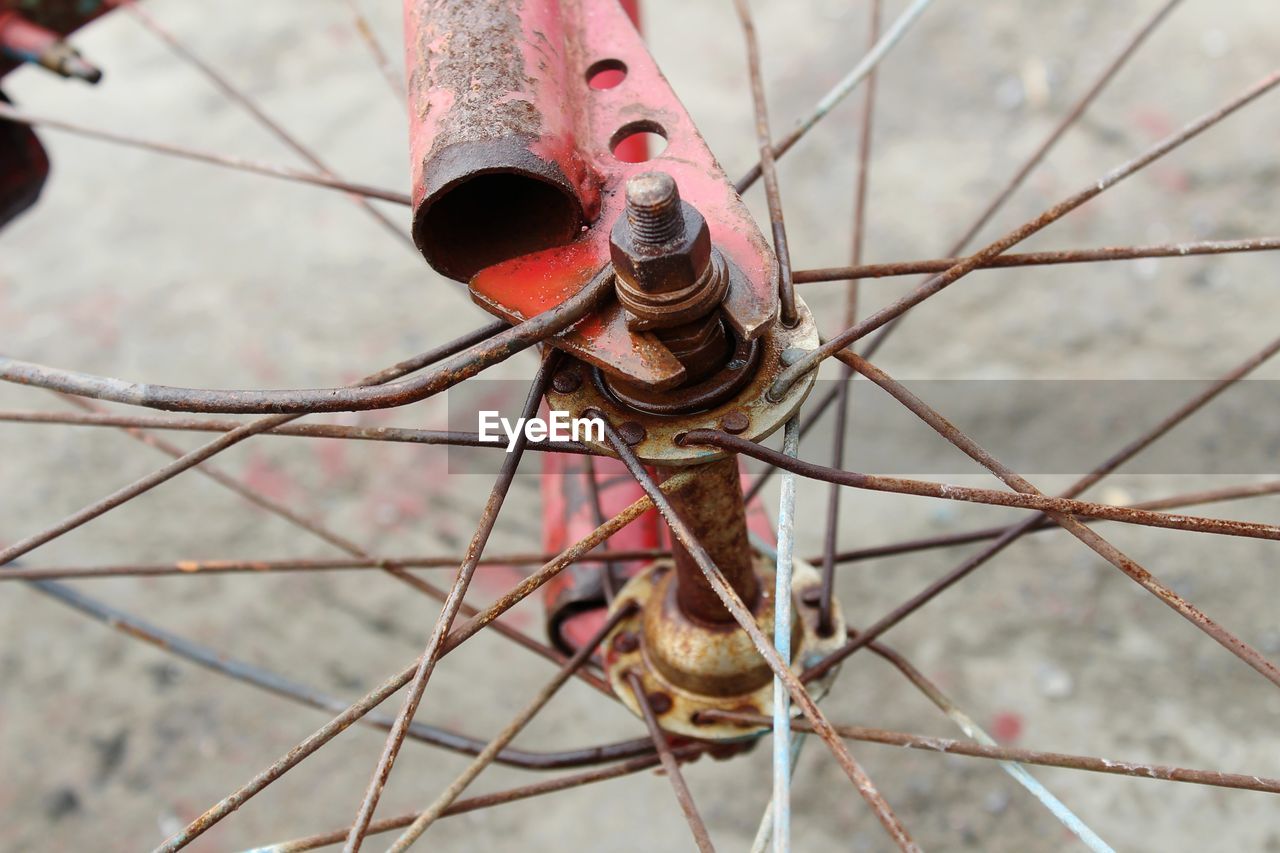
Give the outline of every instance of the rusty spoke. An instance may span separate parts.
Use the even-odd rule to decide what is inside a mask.
[[[1151,573],[1071,515],[1053,509],[1049,514],[1061,526],[1137,583],[1274,684],[1280,687],[1280,670],[1255,649],[1216,622],[1154,577]],[[1043,497],[1033,485],[1006,466],[899,383],[879,369],[852,353],[842,353],[842,358],[856,370],[886,391],[944,438],[1018,492]],[[1280,528],[1264,538],[1280,538]],[[1127,510],[1134,515],[1147,511]],[[1278,340],[1270,350],[1280,346]]]
[[[621,608],[606,620],[599,630],[564,663],[552,678],[498,735],[493,738],[477,755],[475,759],[437,798],[430,806],[417,816],[389,849],[393,851],[404,851],[429,828],[461,794],[497,757],[538,713],[542,710],[555,694],[593,654],[606,635],[624,618],[630,615],[628,608]],[[361,834],[368,833],[367,822]],[[357,828],[353,825],[348,840]]]
[[[401,406],[417,402],[445,390],[568,328],[592,311],[606,294],[612,292],[612,271],[606,265],[584,289],[553,308],[513,326],[502,325],[503,330],[415,378],[396,382],[364,383],[338,388],[276,391],[213,390],[142,384],[49,367],[0,356],[0,380],[36,386],[75,395],[164,410],[205,413],[261,414],[266,413],[297,415],[319,412],[354,411]],[[262,432],[286,421],[279,420],[275,423],[255,422],[255,432]]]
[[[799,440],[803,439],[840,396],[840,387],[833,387],[808,410],[799,425]],[[763,472],[759,475],[746,492],[744,498],[748,504],[758,496],[760,492],[778,470],[775,466],[767,466]]]
[[[911,684],[952,719],[966,735],[981,742],[995,745],[995,741],[949,699],[940,689],[917,670],[900,654],[877,642],[873,642],[868,645],[872,650],[892,663],[907,677]],[[1096,853],[1115,853],[1097,834],[1022,766],[1012,762],[1002,762],[1002,768],[1042,803],[1058,820]],[[857,634],[856,630],[850,627],[846,634],[851,638]]]
[[[757,141],[760,152],[760,167],[764,179],[769,216],[775,253],[779,268],[779,289],[781,321],[788,326],[794,325],[798,318],[789,249],[774,154],[755,26],[747,0],[735,0],[735,6],[743,32],[746,46]]]
[[[816,733],[824,740],[846,774],[900,849],[910,851],[919,849],[870,779],[839,739],[807,690],[757,625],[742,600],[675,510],[662,489],[646,471],[635,454],[608,421],[601,415],[607,440],[654,503],[675,536],[702,572],[709,586],[748,636],[776,676],[782,680],[804,716],[814,724]]]
[[[276,516],[348,554],[351,559],[362,561],[382,570],[416,590],[442,602],[447,599],[439,588],[405,571],[404,567],[385,559],[376,559],[367,551],[347,537],[343,536],[320,522],[300,514],[279,501],[206,464],[198,465],[195,470],[259,508]],[[559,652],[524,633],[498,622],[494,627],[498,633],[531,651],[556,663],[560,663],[565,659]],[[179,448],[157,437],[138,429],[124,429],[129,436],[175,459],[182,459],[185,453]],[[579,670],[578,677],[611,699],[613,694],[606,684],[591,673]],[[94,405],[77,397],[66,397],[69,403],[94,412]],[[471,606],[464,606],[463,610],[469,617],[477,612]],[[555,555],[547,555],[543,562]],[[19,568],[14,573],[27,571]]]
[[[71,121],[38,115],[16,109],[7,104],[0,103],[0,119],[25,125],[51,128],[83,137],[197,162],[220,166],[240,171],[318,187],[339,190],[358,197],[376,199],[408,206],[412,203],[409,194],[341,180],[331,175],[311,173],[283,166],[210,152],[96,128]]]
[[[1020,523],[998,530],[991,545],[969,558],[882,618],[856,638],[809,669],[810,677],[817,677],[863,645],[881,634],[975,570],[1023,535],[1045,522],[1057,527],[1055,518],[1037,515]],[[1270,358],[1280,351],[1280,337],[1242,362],[1137,438],[1127,444],[1067,489],[1061,497],[1068,498],[1081,494],[1136,456]],[[1223,499],[1223,491],[1188,495],[1191,503],[1206,498]],[[1248,488],[1242,495],[1262,492],[1264,485]],[[1156,501],[1151,509],[1167,508],[1170,501]]]
[[[232,793],[218,802],[183,829],[173,835],[157,848],[157,853],[171,853],[184,847],[331,740],[409,682],[419,668],[416,662],[383,682]],[[442,657],[491,624],[496,624],[500,616],[538,589],[575,560],[580,558],[654,506],[652,497],[646,496],[639,499],[546,564],[488,607],[451,631],[439,652]],[[688,487],[691,476],[681,474],[667,480],[661,487],[662,492],[669,493]]]
[[[1086,91],[1019,168],[1007,183],[988,204],[960,238],[952,246],[946,254],[958,255],[968,247],[973,239],[1003,206],[1034,169],[1048,154],[1071,126],[1075,124],[1147,38],[1181,0],[1166,0],[1129,38]],[[863,355],[871,359],[898,326],[903,314],[899,313],[888,321],[868,344]]]
[[[640,678],[633,672],[627,672],[626,679],[639,707],[652,741],[679,805],[688,823],[698,849],[704,853],[714,853],[714,848],[704,822],[701,817],[680,769],[680,765],[664,731],[660,727]]]
[[[884,33],[872,48],[846,76],[828,91],[809,113],[781,140],[770,147],[770,155],[775,159],[783,155],[865,79],[888,53],[902,38],[919,17],[931,5],[932,0],[914,0]],[[762,175],[763,161],[755,166],[736,182],[735,188],[740,194],[746,192]]]
[[[685,433],[684,441],[690,444],[704,444],[747,455],[812,479],[870,490],[1065,514],[1160,528],[1280,541],[1280,526],[1234,520],[1173,514],[1073,499],[1049,497],[1039,493],[1013,492],[838,470],[792,458],[759,444],[718,430],[697,429]]]
[[[485,441],[475,432],[368,426],[364,427],[335,424],[305,424],[289,423],[261,432],[265,436],[301,437],[483,448],[505,450],[505,441]],[[101,426],[197,432],[226,432],[241,426],[244,422],[228,419],[203,419],[109,414],[101,411],[93,414],[79,414],[52,412],[0,411],[0,422],[57,424],[76,426]],[[527,442],[526,450],[593,456],[593,451],[581,442],[541,440]]]
[[[874,70],[867,77],[860,122],[858,150],[858,174],[855,188],[851,256],[851,265],[858,266],[862,260],[865,238],[869,173],[875,100],[876,74]],[[839,536],[839,509],[842,490],[836,483],[829,486],[821,570],[822,582],[819,605],[819,628],[829,634],[833,628],[832,613],[834,591],[835,559]],[[836,387],[836,408],[831,450],[831,468],[844,468],[844,452],[850,396],[853,388],[851,367],[841,366],[841,380]],[[859,301],[860,281],[855,278],[849,281],[845,296],[844,328],[853,325],[857,320]],[[870,6],[869,38],[873,44],[878,35],[881,7],[880,0],[873,0]]]
[[[1096,772],[1280,794],[1280,780],[1267,777],[1100,758],[1091,756],[990,745],[947,738],[922,735],[862,726],[837,725],[833,728],[844,738],[942,753]],[[769,720],[762,715],[740,712],[709,710],[704,712],[708,719],[738,722],[748,725],[761,725]],[[794,731],[812,732],[812,725],[806,721],[796,720],[791,724]]]
[[[937,294],[990,259],[1001,254],[1205,131],[1280,84],[1280,71],[1274,71],[1222,106],[1198,118],[1137,156],[1111,170],[1094,182],[1074,193],[945,271],[930,278],[899,299],[863,319],[783,370],[768,393],[771,398],[779,398],[802,376],[864,336],[878,329],[916,305]]]
[[[589,454],[583,457],[583,475],[594,523],[598,526],[603,525],[606,519],[593,458]],[[620,566],[617,561],[628,557],[615,557],[611,554],[612,559],[605,559],[601,564],[602,587],[606,597],[606,603],[611,604],[623,580],[619,575]],[[604,542],[599,549],[602,554],[612,551],[608,543]]]
[[[945,547],[949,547],[996,539],[1010,530],[1008,526],[995,526],[956,533],[915,539],[840,552],[834,556],[837,564],[862,561]],[[1177,494],[1157,499],[1129,504],[1132,508],[1157,510],[1280,494],[1280,479],[1264,482]],[[1026,532],[1031,533],[1057,529],[1056,523],[1051,518],[1043,517]]]
[[[1188,242],[1005,254],[992,257],[982,263],[979,269],[997,269],[1015,267],[1042,266],[1154,258],[1183,257],[1274,251],[1280,248],[1280,237],[1258,237],[1230,240]],[[893,263],[860,264],[844,267],[795,270],[793,276],[796,283],[807,283],[901,276],[922,273],[943,272],[963,261],[963,256]]]
[[[443,811],[441,817],[447,817],[565,790],[576,788],[645,771],[659,765],[659,757],[653,756],[632,758],[609,766],[457,801]],[[258,848],[254,853],[299,853],[342,842],[350,830],[345,827],[341,829]],[[420,813],[415,812],[391,818],[377,820],[370,824],[368,834],[377,834],[403,828],[411,824]],[[680,759],[692,758],[702,754],[705,748],[700,745],[684,745],[673,749],[673,753]]]
[[[248,94],[230,82],[228,78],[196,54],[180,39],[134,0],[108,0],[113,5],[126,10],[146,29],[154,35],[181,59],[192,67],[227,98],[241,107],[265,130],[324,176],[334,178],[334,172],[312,151],[267,114]],[[416,253],[417,249],[411,237],[361,195],[348,196],[379,225]]]
[[[302,515],[277,500],[206,464],[196,466],[195,470],[258,507],[283,519],[296,527],[349,554],[348,562],[357,561],[379,569],[420,592],[442,602],[446,600],[446,595],[435,586],[405,571],[403,566],[387,559],[378,559],[350,539],[339,534],[322,523]],[[498,633],[535,653],[557,663],[564,659],[559,652],[525,634],[501,623],[494,626]],[[185,453],[179,448],[140,429],[126,427],[125,433],[175,459],[182,459]],[[603,682],[590,673],[579,671],[577,676],[607,696],[612,697],[612,692]],[[64,397],[71,404],[96,413],[96,406],[78,397]],[[474,615],[476,609],[464,605],[463,610],[468,616]],[[293,568],[313,561],[292,561]],[[535,561],[541,564],[555,555],[548,555],[543,559]],[[461,563],[459,559],[452,562],[455,566]],[[291,561],[280,561],[287,567]],[[18,568],[15,573],[28,571]],[[189,569],[191,564],[180,564]],[[326,561],[314,561],[324,565]]]
[[[779,276],[780,322],[791,327],[798,321],[798,313],[784,213],[777,172],[755,24],[747,0],[734,0],[746,48],[757,143],[760,154],[759,168],[764,180],[767,205]],[[785,851],[790,847],[791,784],[791,741],[784,722],[790,717],[787,688],[776,674],[773,687],[774,715],[772,821],[775,849]],[[778,660],[791,661],[790,630],[792,531],[794,504],[794,478],[784,478],[779,513],[780,556],[777,562],[776,587],[775,640]],[[698,835],[701,821],[695,821],[696,811],[682,780],[676,785],[676,776],[669,770],[675,790],[701,848],[705,837]],[[638,678],[633,674],[628,677],[656,745],[663,736],[645,698]],[[793,418],[786,426],[785,450],[793,454],[798,453],[799,425]],[[704,847],[710,848],[709,838]]]
[[[421,655],[419,665],[368,785],[344,848],[349,853],[358,852],[377,805],[439,657],[443,642],[449,633],[501,511],[523,456],[526,437],[521,431],[504,459],[456,577]],[[522,420],[536,415],[561,355],[558,350],[548,349],[529,391],[521,413]],[[579,667],[575,666],[564,673],[566,679]]]
[[[404,83],[404,75],[394,67],[388,55],[384,50],[358,0],[345,0],[351,13],[354,28],[367,48],[379,71],[387,83],[392,95],[402,108],[407,108],[406,91]]]
[[[248,438],[294,419],[298,415],[275,415],[244,423],[221,435],[216,439],[176,459],[171,463],[86,507],[53,526],[18,542],[0,551],[0,566],[5,564],[123,504],[178,475],[202,463],[218,453]],[[475,344],[492,338],[505,324],[495,323],[484,327],[413,358],[366,377],[360,384],[367,386],[387,383],[446,358]]]
[[[410,569],[456,570],[464,559],[461,555],[439,556],[411,555],[407,556],[283,559],[211,560],[181,560],[160,563],[89,566],[7,567],[0,575],[0,580],[48,580],[87,579],[130,576],[192,576],[226,574],[265,574],[302,572],[383,570],[388,566]],[[669,549],[647,549],[605,550],[576,559],[574,564],[603,564],[610,561],[649,560],[670,556]],[[506,553],[484,556],[478,562],[478,567],[508,567],[524,565],[542,565],[557,555],[550,553]]]
[[[60,584],[41,581],[30,584],[33,588],[61,603],[129,637],[222,675],[312,708],[337,713],[348,707],[346,702],[323,692],[156,626],[130,613],[103,603],[73,588]],[[652,750],[648,739],[623,741],[571,750],[536,752],[510,748],[503,749],[496,758],[497,763],[531,770],[565,769],[593,765],[650,754]],[[408,736],[413,740],[462,754],[478,755],[486,744],[482,740],[435,726],[414,722]],[[389,716],[370,714],[360,720],[362,724],[385,731],[391,728],[393,721]],[[0,570],[0,578],[15,569]]]

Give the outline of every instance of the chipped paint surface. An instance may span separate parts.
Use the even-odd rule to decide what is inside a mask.
[[[498,217],[502,206],[519,207],[527,189],[513,182],[474,202],[493,211],[491,218],[478,217],[459,240],[435,242],[428,210],[451,191],[501,175],[521,175],[557,188],[560,193],[540,196],[545,214],[523,221],[526,238],[501,261],[470,277],[473,298],[487,310],[512,321],[528,318],[578,292],[609,259],[609,229],[624,209],[623,185],[630,176],[656,167],[675,177],[682,195],[706,217],[713,242],[742,274],[743,286],[732,287],[722,307],[739,334],[749,340],[762,335],[776,315],[777,269],[768,244],[623,11],[613,0],[588,0],[461,3],[456,0],[411,0],[406,5],[406,36],[414,125],[411,133],[416,241],[438,269],[457,278],[494,254],[493,242],[509,240]],[[558,345],[593,364],[646,385],[668,387],[681,383],[684,369],[652,335],[628,330],[621,309],[608,308],[560,336]],[[624,162],[612,153],[616,143],[641,130],[664,136],[666,149],[644,163]],[[622,83],[603,90],[587,85],[588,69],[605,59],[625,67]],[[571,197],[585,227],[569,235],[562,227],[564,197]],[[459,258],[468,243],[483,244],[482,257]]]

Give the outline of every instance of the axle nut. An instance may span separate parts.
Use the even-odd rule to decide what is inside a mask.
[[[611,229],[610,248],[619,299],[630,314],[630,325],[635,329],[663,329],[688,323],[715,311],[724,298],[728,285],[727,263],[713,247],[705,218],[692,206],[680,199],[675,180],[663,172],[649,172],[632,177],[626,184],[626,210]]]

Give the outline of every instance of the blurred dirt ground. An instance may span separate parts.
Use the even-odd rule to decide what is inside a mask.
[[[303,387],[346,382],[482,322],[481,311],[340,196],[45,132],[56,170],[40,207],[0,235],[0,350],[16,357],[143,381],[213,387]],[[886,636],[986,727],[1022,746],[1280,776],[1280,693],[1092,553],[1056,533],[1024,540]],[[23,585],[0,589],[0,850],[128,850],[147,849],[254,774],[328,718],[184,663],[80,616]],[[867,257],[874,262],[936,256],[956,237],[1157,2],[936,3],[882,67],[872,169]],[[912,314],[878,361],[898,378],[1213,378],[1276,335],[1275,257],[1248,255],[977,273]],[[75,587],[203,643],[343,697],[356,697],[414,658],[437,608],[375,574],[337,573],[83,581]],[[151,10],[350,180],[406,187],[405,120],[337,1],[153,0]],[[1274,65],[1277,24],[1273,2],[1183,3],[985,233],[989,237],[1030,216],[1251,83]],[[220,456],[217,465],[382,553],[457,553],[475,524],[485,489],[466,478],[448,481],[440,448],[258,438]],[[1280,110],[1273,94],[1028,242],[1029,249],[1275,235]],[[97,90],[23,70],[4,82],[9,95],[31,110],[255,159],[291,163],[288,153],[132,21],[108,18],[77,40],[108,72]],[[27,565],[331,555],[333,551],[191,473],[31,554]],[[925,849],[1014,851],[1072,849],[1075,841],[994,763],[863,745],[854,750]],[[1280,850],[1280,818],[1267,795],[1040,768],[1033,772],[1117,850]],[[446,820],[430,832],[438,850],[659,850],[692,846],[665,779],[647,774]],[[114,430],[0,424],[0,540],[16,541],[158,466],[164,458]],[[646,28],[656,56],[731,176],[755,162],[743,47],[731,4],[646,0]],[[1280,657],[1275,546],[1271,543],[1107,526],[1106,535],[1175,588],[1273,658]],[[354,727],[203,838],[193,850],[234,850],[344,825],[352,817],[384,736]],[[863,53],[866,0],[756,3],[774,128],[784,130]],[[851,99],[782,162],[781,180],[796,267],[845,263],[848,253],[858,98]],[[552,672],[500,640],[481,634],[437,671],[418,719],[489,737]],[[795,791],[795,850],[887,850],[881,829],[819,744],[803,755]],[[824,707],[835,720],[953,736],[951,724],[881,661],[862,654],[848,663]],[[841,507],[845,548],[1014,519],[998,509],[849,492]],[[713,836],[723,850],[746,849],[768,794],[768,749],[736,765],[699,761],[687,775]],[[866,625],[964,556],[947,550],[845,567],[838,588],[851,622]],[[549,749],[640,735],[638,721],[573,683],[516,744]],[[465,765],[459,756],[408,745],[378,814],[421,808]],[[490,549],[536,549],[540,537],[536,478],[519,478]],[[1117,476],[1094,493],[1118,502],[1228,484],[1223,477]],[[445,420],[440,400],[338,421],[435,427]],[[819,550],[825,487],[800,489],[800,551]],[[803,288],[828,332],[839,325],[841,284]],[[50,410],[66,404],[38,390],[0,387],[0,407]],[[398,45],[399,4],[365,2],[386,45]],[[1274,521],[1280,498],[1212,508],[1205,513]],[[480,602],[512,583],[513,570],[481,570],[471,598]],[[1130,411],[1117,421],[1115,448],[1163,413]],[[909,280],[883,280],[864,287],[866,311],[900,293]],[[496,790],[531,777],[494,768],[473,789]],[[524,356],[492,371],[498,378],[530,377],[534,359]],[[536,601],[516,611],[511,624],[536,632],[541,616]],[[1066,486],[1067,477],[1040,478],[1045,491]],[[805,446],[804,456],[824,461],[827,447]]]

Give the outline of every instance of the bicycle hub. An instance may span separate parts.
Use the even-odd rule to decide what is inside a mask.
[[[685,426],[684,414],[708,410],[730,397],[757,371],[761,348],[758,342],[737,341],[720,308],[732,282],[731,266],[715,246],[701,212],[680,197],[676,181],[667,173],[652,171],[630,177],[625,186],[626,208],[611,229],[610,245],[618,300],[626,309],[629,328],[653,333],[686,368],[686,382],[673,389],[651,389],[597,372],[598,385],[622,405]],[[663,728],[701,739],[738,739],[747,734],[740,726],[709,723],[698,712],[715,709],[767,711],[772,701],[772,671],[712,587],[691,553],[673,536],[672,559],[658,561],[627,582],[614,601],[613,612],[632,607],[635,615],[622,621],[605,643],[605,668],[620,699],[639,712],[630,680],[638,677]],[[698,465],[693,483],[669,497],[674,508],[765,634],[772,634],[775,612],[773,563],[750,548],[737,458],[730,455]],[[794,621],[791,642],[801,660],[833,643],[820,632],[816,612],[806,612],[799,605],[821,586],[816,571],[800,569],[790,605],[800,616]],[[721,423],[740,431],[751,427],[750,417],[721,417]]]
[[[602,416],[615,426],[642,463],[666,470],[698,465],[694,483],[671,503],[766,634],[773,632],[773,561],[750,548],[736,457],[713,447],[683,445],[680,434],[696,429],[726,429],[753,441],[771,435],[797,411],[817,377],[810,372],[775,402],[765,396],[792,355],[820,346],[812,314],[800,303],[796,324],[778,323],[779,266],[770,246],[615,0],[533,0],[517,4],[475,4],[464,0],[411,0],[406,5],[415,242],[436,271],[467,283],[476,303],[513,324],[552,311],[610,270],[615,286],[590,315],[546,340],[569,355],[546,394],[549,406],[574,418]],[[636,711],[631,676],[656,697],[663,728],[698,738],[740,738],[751,733],[736,725],[698,722],[699,709],[768,709],[771,703],[771,671],[687,551],[676,545],[671,559],[650,564],[619,589],[613,607],[637,606],[605,643],[605,665],[617,694]],[[797,614],[793,649],[798,664],[824,644],[801,593],[817,582],[817,573],[798,564],[791,598]],[[667,147],[642,164],[624,155],[642,132],[662,137]],[[595,71],[626,69],[621,85],[597,86]],[[586,443],[602,454],[613,455],[612,445],[592,437]],[[566,594],[563,599],[581,610],[589,599]],[[484,85],[476,85],[475,68],[484,68]]]

